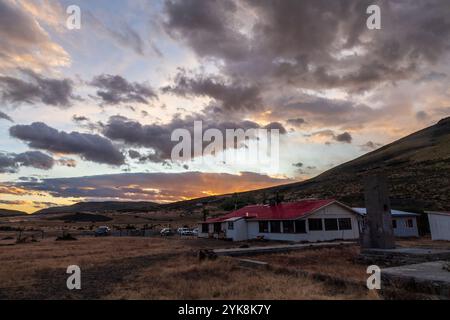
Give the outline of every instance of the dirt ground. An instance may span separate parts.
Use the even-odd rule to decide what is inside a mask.
[[[31,243],[2,245],[0,249],[0,299],[378,299],[377,295],[372,291],[328,284],[311,278],[277,270],[267,269],[256,270],[244,267],[234,258],[220,257],[212,261],[199,261],[197,257],[198,250],[204,248],[232,247],[238,245],[220,240],[147,237],[109,237],[105,238],[83,237],[75,241],[56,241],[50,238]],[[66,270],[69,265],[78,265],[81,269],[82,290],[69,291],[66,286],[67,277]],[[328,263],[335,259],[337,264],[343,261],[338,253],[331,257],[327,251]],[[315,250],[318,260],[324,258],[319,249]]]

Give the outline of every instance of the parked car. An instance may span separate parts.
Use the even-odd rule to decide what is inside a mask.
[[[198,228],[196,228],[192,230],[194,236],[198,236],[198,232],[199,232]]]
[[[180,235],[189,235],[189,234],[191,230],[188,228],[182,227],[184,228],[179,228],[177,229],[177,233]]]
[[[163,228],[160,232],[160,236],[170,236],[174,234],[174,232],[169,228]]]
[[[111,231],[111,229],[109,227],[105,226],[99,226],[95,231],[95,237],[104,236],[109,236]]]

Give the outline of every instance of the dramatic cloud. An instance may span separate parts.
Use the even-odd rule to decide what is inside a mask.
[[[31,148],[46,150],[52,152],[67,154],[76,154],[87,160],[99,163],[114,165],[120,165],[124,164],[124,155],[107,139],[98,135],[75,132],[68,133],[54,129],[41,122],[37,122],[30,125],[18,125],[11,127],[9,131],[11,136],[19,139],[28,143]]]
[[[371,151],[379,148],[383,145],[382,144],[371,141],[368,141],[368,142],[360,146],[363,151]]]
[[[53,158],[39,151],[30,151],[18,154],[10,153],[4,153],[0,154],[0,173],[14,173],[18,171],[20,167],[31,167],[44,170],[48,170],[54,167],[55,162]]]
[[[198,75],[188,76],[185,71],[181,71],[176,76],[174,85],[163,88],[163,92],[169,92],[183,96],[206,96],[220,102],[225,110],[233,110],[248,109],[246,110],[258,109],[261,105],[260,91],[256,86],[244,85],[237,82],[228,83],[222,78],[215,76]]]
[[[72,117],[73,121],[78,123],[79,122],[89,121],[89,118],[85,117],[86,116],[81,116],[73,115]]]
[[[104,104],[116,105],[122,103],[131,103],[133,102],[147,104],[149,99],[155,99],[158,97],[151,87],[144,83],[130,82],[118,75],[112,75],[104,74],[95,77],[89,84],[99,89],[96,93],[99,98],[101,99]]]
[[[50,193],[53,197],[79,197],[89,199],[148,200],[153,201],[174,201],[217,194],[238,192],[277,185],[292,182],[288,179],[279,179],[254,173],[244,172],[238,175],[218,173],[184,172],[182,173],[130,173],[71,178],[44,179],[39,182],[18,182],[15,186],[26,190]]]
[[[352,136],[347,132],[345,132],[341,134],[335,136],[335,140],[339,142],[351,143],[352,141]]]
[[[296,127],[299,127],[305,123],[305,120],[302,118],[295,118],[293,119],[289,119],[285,122],[288,124]]]
[[[70,65],[70,57],[62,47],[51,40],[49,35],[41,26],[37,20],[25,9],[25,5],[22,5],[16,1],[0,0],[0,70],[13,70],[19,67],[24,68],[28,68],[37,71],[43,70],[54,67],[65,66]]]
[[[73,94],[73,84],[71,80],[67,79],[55,79],[43,77],[29,70],[21,70],[26,80],[7,76],[0,76],[0,87],[3,101],[15,104],[27,103],[28,104],[43,103],[49,105],[64,107],[67,107],[71,105],[72,100],[76,98]]]
[[[4,119],[10,121],[10,122],[14,122],[12,118],[3,112],[0,111],[0,119]]]
[[[202,121],[204,131],[211,128],[217,129],[222,132],[224,137],[226,129],[241,129],[262,128],[259,124],[251,121],[225,122],[215,122],[210,118],[203,115],[196,115],[183,118],[175,117],[167,124],[157,124],[143,125],[136,121],[119,116],[110,117],[109,122],[103,127],[103,134],[110,139],[120,141],[132,146],[150,148],[156,153],[149,155],[144,158],[156,162],[163,162],[171,158],[171,152],[174,145],[179,142],[171,142],[172,132],[176,129],[186,129],[193,134],[194,121]],[[285,134],[286,130],[281,124],[274,122],[263,127],[267,129],[278,129],[280,134]],[[133,151],[129,156],[138,156]]]
[[[366,26],[366,9],[374,1],[345,1],[249,0],[244,2],[229,0],[222,1],[168,0],[166,4],[165,30],[172,36],[183,40],[201,57],[215,58],[222,61],[226,74],[254,80],[265,78],[266,83],[281,82],[285,84],[310,88],[345,88],[357,92],[367,90],[381,83],[405,79],[418,71],[417,66],[422,63],[433,64],[446,53],[450,40],[450,31],[448,3],[444,0],[418,1],[377,2],[381,7],[383,28],[372,33]]]

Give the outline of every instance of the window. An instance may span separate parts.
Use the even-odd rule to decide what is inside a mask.
[[[234,230],[234,222],[228,222],[228,230]]]
[[[270,228],[271,228],[270,232],[273,233],[281,233],[281,230],[280,221],[270,221]]]
[[[395,230],[397,227],[397,220],[394,220],[393,218],[392,222],[392,226]]]
[[[338,230],[338,220],[336,219],[324,219],[325,225],[325,230],[327,231],[331,231]]]
[[[294,233],[294,221],[283,221],[283,233]]]
[[[408,219],[406,224],[407,228],[413,228],[413,220],[412,219]]]
[[[214,223],[214,232],[217,233],[221,232],[221,223]]]
[[[262,233],[268,233],[269,231],[269,223],[266,221],[260,221],[259,224],[259,232]]]
[[[323,230],[323,228],[322,219],[308,219],[309,230],[312,231],[319,231]]]
[[[202,226],[202,233],[209,233],[209,224],[205,223],[203,223]]]
[[[306,220],[296,220],[295,223],[295,233],[306,233]]]
[[[352,230],[352,223],[351,218],[339,218],[338,220],[339,226],[339,230]]]

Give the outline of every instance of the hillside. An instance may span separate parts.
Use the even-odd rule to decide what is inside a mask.
[[[0,209],[0,217],[10,217],[17,216],[26,215],[27,213],[21,211],[5,209]]]
[[[91,212],[132,212],[151,211],[158,207],[158,204],[153,202],[128,202],[110,201],[105,202],[82,202],[69,206],[65,206],[48,208],[40,210],[33,214],[47,214],[68,213]]]

